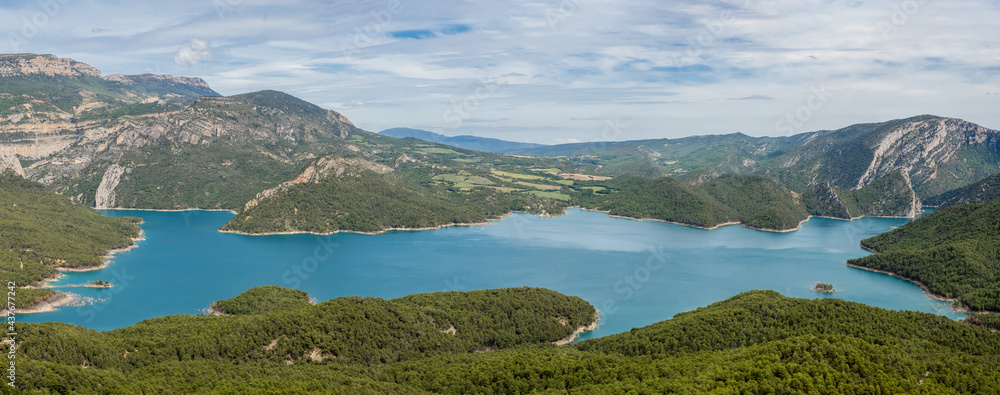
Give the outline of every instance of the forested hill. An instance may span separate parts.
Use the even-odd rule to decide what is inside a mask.
[[[941,394],[990,393],[1000,386],[1000,337],[988,329],[925,313],[890,311],[835,299],[808,300],[787,298],[770,291],[754,291],[629,332],[557,348],[550,342],[593,320],[594,308],[580,299],[537,288],[514,289],[415,295],[387,301],[373,298],[340,298],[314,305],[248,315],[216,316],[170,316],[103,333],[58,323],[18,324],[23,343],[17,350],[18,383],[23,390],[86,393],[444,393],[692,393]],[[251,304],[258,297],[236,297]]]
[[[901,174],[896,171],[863,188],[853,191],[833,188],[824,183],[801,193],[790,191],[778,182],[766,177],[731,174],[708,180],[700,184],[690,184],[673,177],[663,177],[652,180],[640,177],[628,176],[593,184],[594,191],[579,195],[580,205],[586,208],[607,211],[611,214],[635,218],[656,219],[708,228],[723,224],[736,222],[752,228],[783,231],[795,229],[811,215],[847,219],[865,216],[913,216],[919,209],[919,202]]]
[[[950,198],[942,204],[942,207],[964,204],[975,203],[982,203],[1000,199],[1000,174],[996,174],[959,191],[956,196]]]
[[[136,218],[108,218],[88,207],[70,202],[67,198],[48,191],[40,184],[25,179],[9,171],[0,171],[0,276],[5,282],[14,282],[17,287],[24,287],[57,274],[56,267],[76,268],[101,265],[108,250],[130,246],[139,232]],[[22,288],[15,290],[17,307],[28,307],[53,294],[50,289],[29,289]]]
[[[995,200],[987,203],[961,205],[942,208],[890,232],[863,240],[862,246],[877,252],[873,255],[849,261],[852,265],[889,272],[924,283],[931,292],[950,298],[956,298],[958,302],[975,310],[986,310],[1000,312],[1000,237],[1000,201]]]

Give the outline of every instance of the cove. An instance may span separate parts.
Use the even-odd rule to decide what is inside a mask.
[[[947,303],[930,300],[918,286],[890,276],[847,267],[846,260],[870,254],[858,245],[859,241],[905,224],[909,219],[867,218],[852,221],[812,218],[792,233],[773,233],[732,226],[706,230],[659,222],[615,218],[601,213],[572,209],[558,218],[516,214],[486,225],[422,231],[395,231],[375,236],[343,233],[326,236],[302,235],[251,236],[221,233],[216,230],[234,216],[227,212],[193,211],[186,212],[102,211],[110,217],[135,216],[143,218],[145,237],[134,250],[115,256],[109,267],[95,272],[71,273],[52,284],[55,289],[80,295],[83,302],[51,312],[18,317],[29,322],[58,321],[100,330],[120,328],[149,318],[177,314],[199,314],[214,301],[230,298],[257,285],[276,285],[301,289],[320,302],[341,296],[368,296],[390,298],[416,293],[528,286],[546,288],[585,299],[602,311],[600,328],[583,338],[617,333],[671,318],[676,313],[692,310],[752,289],[771,289],[798,298],[834,297],[895,310],[917,310],[961,319]],[[810,290],[815,282],[831,282],[841,293],[819,294]],[[109,280],[115,287],[110,289],[72,287],[93,280]]]

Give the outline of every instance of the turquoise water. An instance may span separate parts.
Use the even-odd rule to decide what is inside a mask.
[[[896,278],[846,267],[845,260],[869,254],[858,246],[859,241],[908,222],[904,219],[867,218],[850,222],[815,217],[793,233],[770,233],[733,225],[710,231],[659,222],[614,218],[600,213],[571,209],[565,216],[545,218],[519,213],[488,225],[413,232],[392,232],[375,236],[343,233],[329,236],[301,235],[247,236],[216,232],[233,215],[226,212],[180,212],[104,211],[108,216],[136,216],[144,218],[145,238],[136,249],[116,256],[108,268],[95,272],[72,273],[53,284],[58,287],[108,279],[114,289],[57,288],[81,295],[86,303],[54,312],[24,316],[28,322],[60,321],[105,330],[127,326],[147,318],[175,314],[198,314],[215,300],[230,298],[256,285],[278,285],[302,289],[319,301],[355,295],[391,298],[415,293],[525,286],[543,287],[584,298],[602,311],[601,327],[586,337],[597,337],[644,326],[749,290],[769,289],[800,298],[835,297],[890,309],[918,310],[956,317],[947,304],[928,299],[919,287]],[[829,282],[842,292],[824,296],[809,290],[817,282]]]

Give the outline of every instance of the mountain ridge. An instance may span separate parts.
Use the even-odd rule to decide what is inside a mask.
[[[405,128],[393,128],[378,132],[378,134],[398,138],[405,138],[410,137],[426,141],[454,146],[461,148],[479,151],[497,153],[516,153],[522,150],[536,148],[545,146],[541,144],[516,142],[499,139],[480,137],[468,135],[449,136],[424,130]]]

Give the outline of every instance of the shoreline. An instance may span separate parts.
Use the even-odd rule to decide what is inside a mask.
[[[32,314],[54,312],[60,307],[74,303],[81,299],[78,295],[70,293],[65,293],[56,291],[55,294],[43,300],[33,307],[13,310],[14,314]],[[10,311],[6,309],[0,311],[0,315],[7,315]]]
[[[996,312],[985,311],[979,312],[973,311],[967,306],[957,302],[958,298],[949,298],[931,291],[927,285],[917,280],[891,272],[883,270],[866,267],[849,263],[845,263],[846,266],[871,272],[885,274],[914,284],[920,287],[928,297],[935,301],[952,303],[951,307],[953,312],[961,314],[992,314]],[[873,251],[873,250],[866,248],[866,250]]]
[[[591,324],[587,325],[582,325],[577,328],[573,333],[565,338],[553,342],[551,342],[557,346],[562,346],[570,344],[577,340],[581,334],[593,331],[599,328],[599,324],[600,318],[599,311],[595,311],[594,316],[594,320]]]
[[[327,236],[341,233],[345,233],[372,236],[379,235],[395,231],[422,231],[437,230],[452,227],[467,227],[487,225],[500,220],[503,218],[491,219],[484,222],[466,223],[458,223],[446,224],[432,227],[412,228],[389,228],[378,231],[362,231],[340,230],[322,233],[307,231],[290,231],[259,233],[249,233],[241,231],[219,229],[218,232],[222,233],[235,234],[247,236],[262,236],[285,235],[308,235]]]
[[[132,239],[133,244],[126,247],[108,250],[104,256],[102,256],[102,264],[96,266],[72,268],[56,267],[52,267],[61,272],[89,272],[101,270],[107,268],[112,262],[112,260],[115,255],[127,252],[138,247],[138,242],[146,239],[143,231],[140,227],[140,231],[138,235]]]
[[[760,228],[737,221],[727,222],[708,227],[655,218],[638,218],[611,214],[607,211],[596,209],[585,208],[580,206],[573,206],[570,208],[577,208],[584,211],[599,212],[613,218],[620,218],[641,221],[655,221],[705,230],[716,230],[722,227],[734,225],[739,225],[748,229],[776,233],[784,233],[793,232],[801,229],[801,225],[815,217],[810,216],[803,220],[794,228],[783,230]],[[851,221],[845,218],[840,220]],[[830,218],[834,220],[839,218]]]
[[[95,210],[103,210],[126,211],[137,211],[160,212],[183,212],[198,211],[221,212],[229,212],[233,214],[238,214],[238,212],[234,210],[226,209],[202,209],[198,208],[178,209],[149,209],[127,208],[95,208]]]

